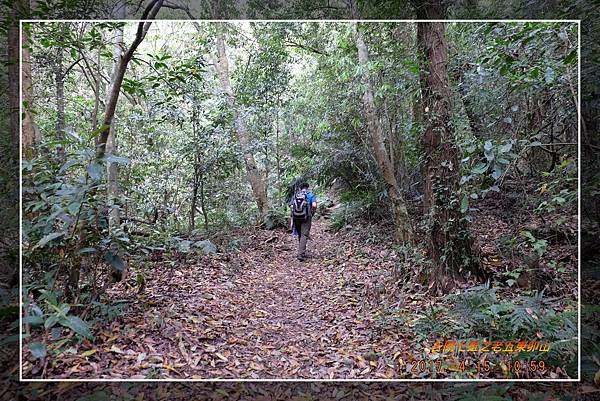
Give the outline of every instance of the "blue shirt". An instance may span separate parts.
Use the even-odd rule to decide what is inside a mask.
[[[310,211],[312,216],[312,203],[315,202],[316,202],[316,197],[313,193],[309,191],[307,195],[308,200],[309,204]]]
[[[316,201],[316,197],[313,193],[309,191],[307,194],[307,198],[309,205],[309,218],[312,218],[312,203]],[[298,236],[298,231],[295,225],[295,224],[292,223],[292,235],[294,236]],[[292,197],[288,203],[289,206],[291,206],[294,198],[294,196],[292,196]],[[294,220],[291,221],[294,222]]]

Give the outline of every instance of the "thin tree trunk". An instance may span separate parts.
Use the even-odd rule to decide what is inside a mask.
[[[113,122],[121,87],[127,67],[137,48],[144,39],[152,23],[150,20],[154,18],[161,7],[164,0],[152,0],[146,7],[141,17],[145,22],[139,22],[135,37],[133,42],[124,54],[122,54],[115,69],[115,74],[112,76],[110,88],[107,98],[102,128],[97,141],[96,152],[96,158],[101,161],[105,156],[110,132]],[[123,280],[126,276],[126,271],[121,271],[113,269],[112,276],[118,281]],[[97,215],[99,210],[96,210]]]
[[[21,61],[22,65],[22,92],[23,106],[22,135],[23,157],[29,159],[36,155],[33,147],[41,142],[41,132],[37,126],[34,119],[33,114],[34,105],[33,104],[33,93],[30,54],[28,47],[29,45],[29,36],[24,26],[21,39],[22,47]],[[25,0],[20,2],[23,8],[22,12],[26,14],[29,13],[29,1]]]
[[[394,136],[395,130],[394,130],[392,121],[389,114],[389,110],[386,98],[383,103],[384,103],[384,115],[387,120],[388,124],[387,136],[388,142],[388,154],[390,159],[391,165],[397,168],[395,161]],[[399,178],[396,179],[399,181]]]
[[[192,186],[192,194],[190,216],[190,231],[193,231],[195,228],[195,218],[197,198],[199,175],[200,162],[199,157],[197,151],[194,155],[194,160],[193,164],[194,170]],[[196,93],[195,89],[193,93],[192,106],[192,136],[196,142],[198,141],[197,132],[197,124]]]
[[[107,196],[108,204],[113,206],[109,208],[108,218],[109,224],[109,229],[113,230],[120,226],[120,213],[119,208],[116,202],[119,190],[118,185],[118,164],[110,161],[107,164]],[[123,38],[123,28],[115,30],[115,43],[113,55],[113,61],[111,73],[111,80],[107,95],[107,104],[116,83],[119,64],[123,54],[124,39]],[[116,132],[114,123],[108,129],[108,136],[106,144],[106,153],[110,155],[116,153],[117,149]],[[124,18],[126,14],[126,8],[124,4],[119,9],[121,13],[120,17]]]
[[[65,292],[68,298],[73,299],[78,292],[78,286],[80,275],[80,262],[83,257],[79,257],[76,263],[71,264],[69,268],[69,276]],[[95,98],[94,103],[94,107],[91,118],[91,127],[94,132],[97,128],[97,119],[100,100],[100,72],[99,70],[95,81],[94,92]],[[78,229],[79,240],[77,247],[80,249],[86,246],[86,229],[87,223],[85,219],[79,222],[80,225]],[[95,287],[96,284],[96,277],[97,269],[95,262],[94,264],[94,277],[93,281]],[[98,68],[100,68],[100,64],[99,62],[101,49],[98,49]],[[95,138],[95,143],[97,146],[97,138]]]
[[[356,21],[353,24],[356,44],[358,51],[359,64],[364,71],[363,75],[366,86],[363,99],[370,136],[376,161],[386,184],[391,202],[396,232],[396,240],[400,242],[410,242],[412,239],[412,229],[404,198],[396,178],[393,165],[387,152],[385,147],[382,128],[375,109],[374,96],[374,85],[368,69],[369,60],[368,51],[361,32]]]
[[[122,54],[115,72],[106,105],[102,129],[99,135],[96,157],[101,160],[106,152],[106,146],[111,125],[112,125],[122,84],[127,67],[137,48],[144,39],[152,23],[152,21],[162,6],[164,0],[154,0],[148,4],[141,18],[144,22],[139,22],[135,37],[133,42],[124,54]]]
[[[412,125],[416,125],[421,126],[423,121],[422,108],[421,102],[420,99],[420,94],[416,93],[415,93],[412,98]]]
[[[198,167],[194,165],[194,171],[192,187],[192,193],[190,213],[190,232],[195,229],[195,216],[197,200],[198,186]]]
[[[92,132],[98,128],[98,117],[100,101],[100,86],[101,78],[100,71],[98,71],[98,75],[95,77],[94,86],[94,106],[91,117],[91,124]],[[99,48],[97,52],[97,61],[96,65],[99,70],[100,68],[100,61],[101,49]]]
[[[58,46],[56,51],[55,70],[56,104],[57,115],[56,124],[56,136],[59,141],[65,141],[65,109],[64,86],[64,73],[63,69],[64,51],[62,47]],[[61,143],[57,150],[58,156],[60,160],[64,161],[65,155],[65,144]]]
[[[206,202],[206,198],[204,182],[204,176],[202,173],[199,178],[200,178],[199,182],[200,186],[200,193],[201,209],[204,221],[204,225],[205,231],[208,231],[208,215]]]
[[[16,1],[9,11],[8,21],[7,42],[8,74],[8,91],[10,127],[10,136],[12,141],[12,145],[15,155],[19,154],[20,132],[19,122],[20,118],[19,67],[19,14],[16,8]]]
[[[476,266],[471,250],[471,242],[466,221],[460,210],[461,200],[458,196],[459,184],[459,152],[449,123],[451,108],[451,97],[447,68],[448,58],[444,22],[424,22],[418,23],[417,34],[424,72],[421,83],[423,111],[425,129],[422,139],[425,156],[425,186],[424,201],[430,217],[429,223],[430,237],[428,244],[428,252],[434,263],[434,268],[431,277],[438,292],[445,292],[452,286],[452,278],[456,278],[463,269],[469,270]],[[442,7],[440,0],[430,7]],[[424,15],[437,14],[434,10]]]
[[[472,133],[475,137],[480,139],[484,137],[484,125],[482,120],[477,114],[475,110],[469,95],[467,88],[465,85],[463,66],[458,75],[457,79],[457,83],[460,96],[464,106],[465,111],[469,124]]]
[[[265,144],[264,149],[264,153],[265,157],[264,164],[264,175],[265,191],[268,195],[269,174],[270,172],[268,156],[269,158],[269,141],[268,134],[270,130],[271,129],[267,129],[265,130],[264,141]]]
[[[276,136],[275,153],[277,176],[278,203],[284,204],[282,197],[282,191],[281,168],[280,141],[279,115],[280,101],[280,97],[278,93],[276,113],[275,120],[275,132]]]
[[[219,33],[216,39],[216,46],[217,54],[213,55],[215,67],[229,106],[232,111],[234,119],[234,124],[245,162],[246,174],[248,180],[251,186],[260,214],[265,215],[268,210],[268,202],[265,183],[256,164],[251,147],[251,141],[246,122],[238,109],[234,93],[230,83],[228,62],[225,50],[225,45],[222,33]]]
[[[394,113],[393,118],[390,115],[390,108],[386,99],[384,101],[386,118],[388,122],[389,138],[389,148],[390,160],[393,167],[395,175],[401,191],[405,192],[408,189],[409,185],[407,178],[407,172],[404,142],[402,136],[403,135],[396,130],[397,113]]]

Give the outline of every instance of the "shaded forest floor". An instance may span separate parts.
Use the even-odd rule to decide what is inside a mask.
[[[477,377],[476,373],[456,373],[461,356],[451,355],[444,359],[446,373],[433,374],[432,368],[414,369],[420,360],[431,362],[430,348],[438,333],[418,331],[414,323],[442,299],[429,294],[422,267],[392,246],[389,234],[379,226],[348,226],[335,233],[328,230],[328,220],[320,219],[313,222],[308,261],[296,261],[297,240],[284,229],[270,231],[247,228],[230,233],[217,241],[221,251],[215,255],[175,252],[155,252],[145,257],[126,281],[110,288],[108,295],[113,304],[125,305],[123,314],[106,312],[107,318],[96,323],[94,343],[85,340],[42,362],[24,361],[24,377],[71,378],[229,378],[268,379],[273,378],[376,379],[432,377]],[[568,274],[559,273],[536,261],[535,275],[509,288],[504,285],[504,273],[515,261],[505,254],[500,238],[536,224],[535,217],[514,216],[494,210],[497,201],[482,202],[473,227],[483,265],[503,287],[504,298],[539,285],[554,296],[576,299],[576,245],[562,240],[547,248],[554,260],[564,260]],[[141,294],[135,282],[135,270],[144,272],[146,284]],[[562,368],[555,368],[551,377],[568,377]],[[464,282],[457,290],[475,286],[475,282]],[[235,240],[239,249],[225,249]],[[488,377],[502,377],[500,370]]]
[[[295,260],[297,241],[285,230],[246,232],[246,243],[238,253],[193,257],[182,253],[174,265],[157,255],[158,260],[145,267],[147,286],[142,295],[137,295],[135,288],[127,286],[115,287],[111,290],[114,298],[132,302],[125,315],[114,320],[99,331],[94,345],[84,343],[76,354],[63,354],[45,374],[50,377],[206,378],[390,378],[404,375],[398,363],[401,354],[406,361],[406,351],[411,348],[410,340],[392,332],[382,336],[376,331],[373,312],[362,294],[383,267],[374,256],[389,252],[381,245],[369,245],[369,253],[356,254],[357,240],[348,235],[325,232],[325,223],[321,220],[313,223],[308,260],[301,262]],[[387,356],[379,360],[375,353]]]

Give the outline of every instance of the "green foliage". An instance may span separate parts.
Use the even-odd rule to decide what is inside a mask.
[[[348,225],[360,218],[375,218],[381,215],[381,208],[383,201],[377,194],[366,190],[357,189],[351,191],[343,192],[340,198],[341,202],[341,206],[335,210],[331,217],[330,229],[334,231],[338,231]],[[382,194],[378,195],[382,197],[386,195]]]
[[[285,207],[280,207],[282,208],[269,209],[268,213],[263,217],[263,224],[266,229],[271,230],[277,228],[288,228],[289,222],[289,210]]]
[[[37,329],[60,333],[59,327],[65,327],[83,338],[94,339],[90,324],[79,317],[82,305],[72,302],[89,297],[88,293],[80,294],[78,282],[71,282],[69,277],[75,269],[79,270],[83,260],[96,264],[102,259],[116,270],[122,270],[127,266],[123,256],[132,244],[127,234],[120,228],[109,229],[105,214],[109,207],[119,207],[112,200],[110,204],[102,192],[105,188],[104,177],[107,162],[126,164],[128,159],[110,154],[102,160],[97,159],[94,151],[85,147],[92,136],[85,139],[77,135],[70,135],[66,141],[73,149],[61,160],[42,154],[38,157],[23,163],[23,211],[24,215],[23,230],[23,262],[30,276],[24,276],[29,293],[36,294],[31,305],[30,314],[25,317],[25,321]],[[58,334],[56,348],[67,340]],[[84,277],[84,283],[89,286],[95,277]],[[50,146],[50,141],[40,147]]]
[[[559,213],[564,216],[566,210],[573,212],[576,207],[578,190],[577,187],[576,162],[572,159],[565,159],[551,171],[542,174],[543,178],[539,185],[537,190],[540,195],[539,203],[535,211],[540,214],[546,214]]]
[[[535,238],[531,232],[526,230],[520,231],[520,236],[524,238],[538,255],[538,256],[542,257],[546,250],[548,244],[546,239],[539,239]]]
[[[43,325],[44,330],[49,330],[56,326],[57,324],[68,328],[80,336],[93,340],[93,334],[91,333],[89,324],[74,315],[69,313],[73,305],[63,303],[59,304],[55,294],[52,294],[51,290],[43,290],[42,295],[39,300],[44,302],[44,310],[34,304],[29,308],[32,314],[24,317],[24,323],[28,323],[35,327]]]
[[[600,313],[600,306],[589,304],[582,304],[581,309],[581,338],[582,342],[581,349],[582,356],[581,365],[581,373],[583,378],[588,381],[592,381],[597,373],[599,366],[598,362],[600,359],[600,331],[598,327],[597,320],[598,313]]]
[[[457,322],[464,331],[467,336],[471,336],[480,335],[488,332],[495,314],[507,309],[507,305],[496,305],[496,291],[492,288],[488,286],[478,286],[466,290],[460,294],[447,296],[446,300],[455,306],[451,309],[453,315],[460,318]]]
[[[195,237],[257,223],[257,206],[246,176],[247,155],[251,153],[266,187],[271,208],[261,222],[266,229],[287,228],[289,212],[283,204],[287,188],[300,176],[336,191],[342,202],[331,217],[331,229],[339,230],[361,220],[390,221],[389,200],[368,133],[363,102],[364,84],[360,78],[367,69],[374,83],[376,116],[382,125],[383,142],[406,200],[420,200],[422,190],[421,168],[423,162],[419,59],[414,43],[414,25],[395,23],[364,24],[361,28],[371,57],[366,69],[358,66],[354,37],[347,23],[296,23],[234,22],[217,26],[199,22],[199,32],[182,22],[170,22],[170,40],[143,43],[127,70],[113,126],[119,151],[97,160],[94,141],[110,127],[98,126],[104,106],[95,97],[90,77],[109,76],[113,57],[112,40],[117,29],[130,28],[126,22],[29,24],[36,107],[34,114],[42,135],[38,156],[23,163],[23,233],[25,280],[32,302],[26,306],[25,320],[34,330],[69,331],[77,339],[93,337],[90,323],[78,317],[82,305],[91,305],[94,318],[112,320],[122,312],[123,304],[104,304],[89,289],[97,277],[82,269],[84,294],[68,294],[69,273],[86,265],[111,266],[111,270],[123,271],[138,251],[193,252]],[[443,201],[466,218],[476,200],[501,191],[506,181],[535,182],[539,191],[532,199],[538,214],[573,214],[577,203],[576,134],[576,109],[572,105],[577,69],[576,24],[555,22],[474,23],[447,26],[450,47],[449,68],[453,98],[451,132],[462,153],[460,188]],[[500,336],[541,336],[553,342],[556,360],[573,361],[573,306],[540,296],[518,296],[507,301],[490,287],[479,287],[446,297],[451,309],[432,305],[421,312],[414,327],[420,339],[435,335]],[[209,59],[216,31],[225,35],[235,105],[227,98]],[[409,284],[414,278],[413,269],[428,269],[432,266],[420,246],[397,249],[402,256],[395,273]],[[63,139],[56,130],[58,102],[54,92],[55,70],[73,65],[64,78],[67,132]],[[530,248],[540,257],[547,253],[548,239],[525,229],[515,240],[514,247]],[[108,163],[117,165],[119,194],[107,199],[106,172]],[[250,137],[245,156],[236,134],[242,116]],[[31,344],[35,358],[60,348],[57,344]],[[107,214],[115,209],[124,223],[109,230]],[[521,273],[518,269],[503,275],[511,288]],[[58,51],[64,55],[63,67],[54,60]],[[137,283],[142,288],[146,277],[138,272]],[[233,240],[228,248],[239,249],[242,243]],[[91,67],[76,63],[83,55]],[[86,118],[99,108],[96,121]],[[554,221],[559,228],[564,222],[559,215]],[[148,376],[161,374],[151,369]]]
[[[127,305],[128,301],[124,300],[122,301],[115,301],[108,304],[103,303],[95,301],[92,302],[93,308],[93,314],[97,319],[101,320],[105,320],[110,322],[118,317],[123,315],[124,309]],[[136,279],[138,286],[143,284],[143,274],[138,274]],[[137,277],[142,277],[139,280]]]
[[[39,359],[40,359],[44,358],[47,354],[47,350],[45,345],[39,342],[34,342],[30,344],[29,345],[29,349],[34,358]]]
[[[490,191],[499,192],[499,183],[501,179],[506,173],[512,161],[516,159],[517,155],[512,152],[514,141],[509,141],[505,143],[498,143],[494,144],[490,139],[482,143],[471,141],[464,147],[462,163],[464,171],[460,181],[460,185],[468,185],[473,188],[472,193],[464,196],[463,200],[468,206],[468,199],[478,199],[480,196],[485,197]]]
[[[517,268],[504,272],[502,275],[507,278],[506,283],[509,287],[512,287],[517,281],[517,280],[521,275],[523,271],[523,268]]]
[[[431,337],[434,332],[436,336],[443,337],[447,336],[450,333],[451,327],[447,318],[446,308],[430,305],[429,307],[424,309],[417,319],[414,328],[418,338],[422,341],[423,340]]]
[[[488,286],[480,286],[466,290],[459,294],[450,294],[444,299],[452,305],[449,309],[449,321],[454,322],[454,332],[462,338],[469,337],[501,338],[506,339],[517,338],[532,338],[549,341],[551,346],[548,355],[544,356],[549,363],[564,366],[577,366],[577,312],[576,303],[555,298],[546,297],[543,293],[537,293],[532,296],[521,295],[511,300],[503,300],[498,298],[497,291]],[[575,374],[576,370],[570,369],[569,374]],[[534,358],[540,355],[529,355]]]
[[[106,210],[109,206],[99,192],[104,189],[103,176],[106,167],[103,161],[98,161],[93,152],[84,149],[70,155],[68,160],[59,168],[53,159],[40,157],[24,163],[23,167],[24,181],[24,212],[27,219],[25,223],[25,257],[37,260],[42,254],[62,267],[66,263],[79,260],[84,255],[103,254],[106,261],[114,267],[121,270],[125,267],[125,263],[119,254],[129,246],[130,241],[126,233],[121,229],[115,229],[109,232],[105,218],[99,218],[97,210]],[[113,160],[117,157],[109,155]]]

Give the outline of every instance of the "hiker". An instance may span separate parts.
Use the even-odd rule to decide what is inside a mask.
[[[300,190],[294,193],[290,201],[290,205],[292,221],[292,231],[293,235],[298,235],[299,243],[298,253],[297,257],[300,262],[306,259],[306,247],[311,227],[312,217],[317,206],[315,195],[309,191],[309,184],[305,182],[300,185]]]

